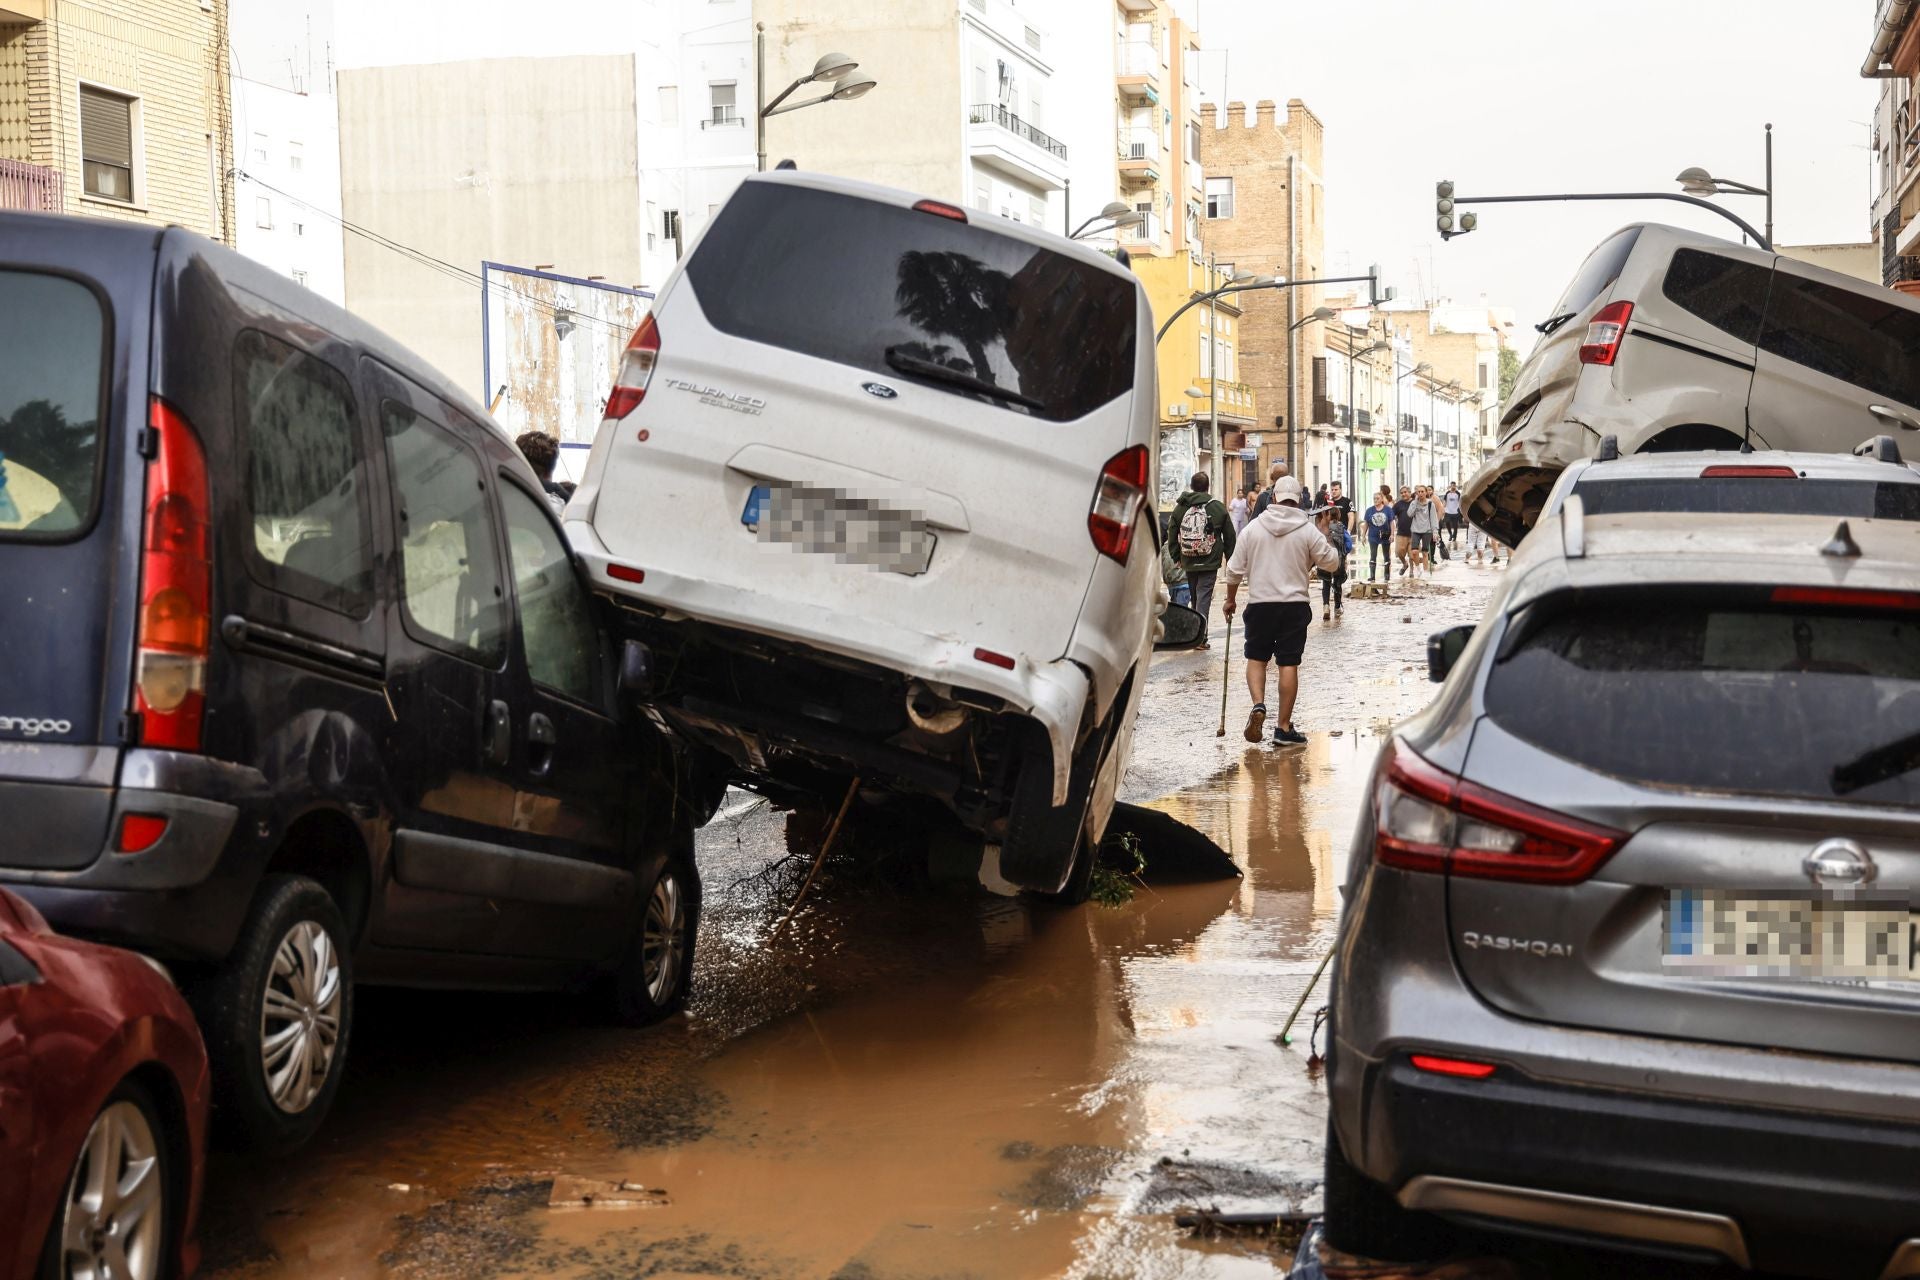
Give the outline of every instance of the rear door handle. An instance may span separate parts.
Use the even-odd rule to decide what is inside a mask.
[[[484,755],[486,763],[496,766],[505,766],[511,758],[511,711],[506,701],[494,700],[488,705],[485,736]]]
[[[530,771],[536,776],[545,777],[552,767],[557,739],[555,728],[549,717],[542,713],[536,712],[530,715],[527,726],[529,763]]]
[[[1871,415],[1884,421],[1895,424],[1904,429],[1920,431],[1920,423],[1910,414],[1886,405],[1869,405],[1868,411]]]

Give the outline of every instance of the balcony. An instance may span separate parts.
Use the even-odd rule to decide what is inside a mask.
[[[1136,189],[1153,185],[1159,181],[1162,164],[1162,151],[1158,135],[1152,129],[1135,129],[1121,132],[1117,141],[1117,152],[1120,182],[1123,188]]]
[[[1023,119],[1005,106],[990,103],[971,106],[969,113],[969,150],[974,160],[1022,183],[1052,190],[1063,188],[1068,171],[1066,145]]]
[[[0,209],[51,212],[62,212],[64,207],[62,174],[55,170],[12,159],[0,159]]]
[[[1157,48],[1149,42],[1127,41],[1120,45],[1116,71],[1117,85],[1122,97],[1132,104],[1158,105],[1161,99],[1162,81],[1166,72],[1166,66]]]
[[[1202,378],[1196,384],[1204,390],[1211,390],[1218,403],[1210,403],[1204,396],[1194,401],[1194,412],[1197,418],[1209,416],[1217,409],[1217,414],[1221,419],[1250,424],[1257,422],[1255,392],[1251,385],[1243,382]]]

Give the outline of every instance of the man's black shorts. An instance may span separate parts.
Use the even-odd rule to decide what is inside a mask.
[[[1247,605],[1245,611],[1245,657],[1251,661],[1264,662],[1271,661],[1280,666],[1299,666],[1312,617],[1311,604],[1304,602],[1263,602]]]

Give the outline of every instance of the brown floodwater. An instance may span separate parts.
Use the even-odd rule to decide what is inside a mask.
[[[207,1275],[362,1276],[1226,1277],[1283,1275],[1287,1264],[1257,1242],[1195,1243],[1171,1224],[1181,1207],[1288,1210],[1316,1205],[1325,1099],[1307,1060],[1315,997],[1285,1047],[1278,1031],[1334,935],[1349,835],[1381,734],[1427,701],[1423,646],[1428,632],[1476,616],[1490,578],[1460,566],[1411,602],[1352,603],[1339,626],[1314,624],[1297,720],[1310,744],[1287,750],[1240,740],[1247,698],[1234,661],[1228,737],[1217,737],[1222,648],[1156,661],[1125,792],[1212,835],[1245,871],[1240,881],[1142,888],[1126,907],[1062,909],[854,866],[831,866],[785,933],[773,929],[792,882],[787,816],[743,799],[701,834],[700,856],[709,902],[689,1015],[643,1033],[599,1026],[582,1002],[549,996],[365,992],[339,1108],[315,1146],[288,1161],[217,1160],[208,1181]],[[555,1177],[629,1186],[634,1205],[548,1207]],[[882,824],[853,842],[856,850],[910,848],[914,833]]]

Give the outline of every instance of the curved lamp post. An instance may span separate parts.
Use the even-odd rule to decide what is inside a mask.
[[[1766,124],[1765,165],[1765,186],[1758,186],[1716,177],[1703,167],[1691,166],[1681,171],[1675,178],[1683,192],[1692,197],[1709,197],[1726,194],[1742,194],[1762,197],[1766,201],[1764,246],[1770,249],[1774,234],[1773,211],[1773,160],[1772,127],[1770,122]]]
[[[767,156],[765,122],[768,117],[832,101],[850,101],[863,96],[877,85],[872,77],[848,78],[860,65],[847,54],[835,52],[820,56],[810,73],[795,80],[770,102],[763,101],[758,105],[756,115],[757,169],[765,172]],[[765,63],[765,23],[756,25],[757,84],[762,95],[766,84]],[[830,84],[828,91],[818,96],[792,103],[785,101],[797,90],[810,83]]]

